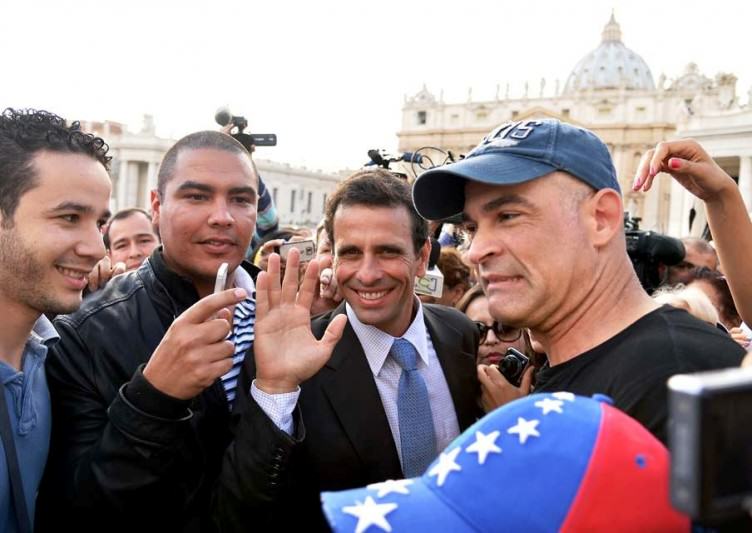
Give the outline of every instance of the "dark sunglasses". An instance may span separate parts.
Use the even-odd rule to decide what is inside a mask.
[[[502,326],[499,322],[495,321],[489,326],[482,322],[474,321],[475,324],[480,334],[480,343],[485,342],[489,331],[492,330],[497,338],[501,341],[506,342],[513,342],[518,340],[522,334],[522,329]]]

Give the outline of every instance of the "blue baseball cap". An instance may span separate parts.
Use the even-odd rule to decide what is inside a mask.
[[[526,182],[556,171],[564,171],[581,180],[597,190],[608,188],[621,192],[611,157],[605,144],[591,131],[556,120],[529,120],[501,124],[490,133],[466,157],[458,162],[429,170],[419,176],[413,186],[413,196],[416,209],[425,218],[431,220],[444,219],[462,212],[465,198],[464,189],[466,180],[498,185],[512,185]]]
[[[669,493],[669,452],[644,426],[609,404],[611,399],[601,395],[588,398],[564,392],[531,395],[494,410],[468,429],[446,448],[421,477],[375,483],[362,488],[322,494],[322,506],[334,533],[350,533],[434,531],[635,531],[688,532],[690,519],[671,507]]]

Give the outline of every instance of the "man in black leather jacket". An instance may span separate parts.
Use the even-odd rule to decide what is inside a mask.
[[[255,227],[258,182],[247,151],[229,136],[216,132],[201,132],[184,137],[167,153],[160,168],[158,189],[152,193],[152,209],[163,243],[139,269],[117,277],[73,315],[58,317],[55,324],[62,338],[48,358],[47,373],[53,405],[53,425],[51,453],[37,511],[38,529],[85,531],[205,531],[211,528],[207,517],[210,491],[219,471],[222,454],[231,438],[229,426],[236,406],[234,390],[247,390],[250,385],[243,367],[245,347],[253,337],[255,303],[252,297],[257,269],[242,261]],[[223,261],[229,264],[228,286],[235,288],[212,294],[216,270]]]

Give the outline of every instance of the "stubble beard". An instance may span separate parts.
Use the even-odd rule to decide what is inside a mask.
[[[0,291],[10,299],[42,313],[55,315],[71,313],[79,307],[80,301],[73,304],[57,300],[54,295],[54,289],[45,282],[45,269],[43,264],[36,255],[31,247],[26,246],[18,234],[14,229],[1,229],[0,234]]]

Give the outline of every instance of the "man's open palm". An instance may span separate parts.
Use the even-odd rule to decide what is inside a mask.
[[[269,259],[268,270],[259,274],[256,290],[256,316],[254,350],[256,366],[256,387],[270,394],[294,391],[299,384],[312,376],[325,364],[342,335],[347,320],[346,315],[337,316],[329,325],[321,340],[317,340],[311,332],[310,314],[318,277],[318,261],[312,260],[305,272],[303,281],[298,291],[298,279],[299,251],[293,248],[288,255],[284,278],[280,285],[280,257],[273,253]]]

